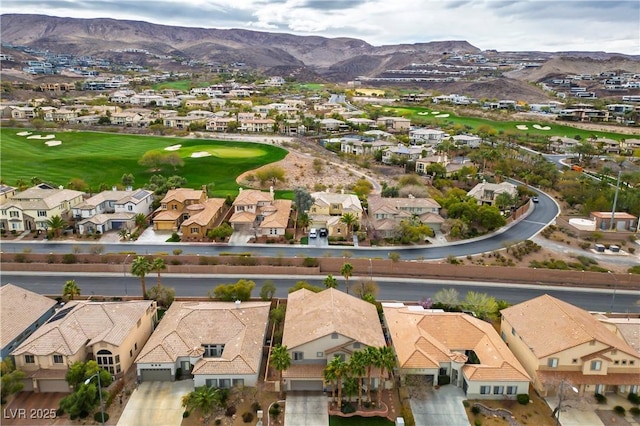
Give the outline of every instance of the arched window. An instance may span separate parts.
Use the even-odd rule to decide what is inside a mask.
[[[98,365],[108,371],[112,374],[117,374],[121,372],[119,354],[114,357],[111,351],[104,349],[102,349],[97,352],[97,361]]]

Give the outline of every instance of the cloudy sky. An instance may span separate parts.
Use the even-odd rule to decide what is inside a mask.
[[[360,38],[374,45],[423,42],[439,40],[465,40],[482,49],[563,51],[570,50],[588,50],[640,54],[640,0],[447,0],[2,0],[1,13],[35,13],[66,17],[131,19],[169,25],[210,28],[238,28],[332,37],[342,36]]]

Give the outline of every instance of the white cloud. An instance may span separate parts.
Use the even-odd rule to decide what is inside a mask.
[[[85,18],[106,17],[140,20],[163,24],[212,28],[243,28],[332,37],[338,36],[360,38],[373,45],[424,42],[435,40],[466,40],[482,49],[563,51],[570,50],[599,50],[640,55],[640,3],[636,0],[623,1],[607,0],[594,1],[582,0],[519,0],[515,1],[487,0],[234,0],[3,0],[2,13],[33,13],[37,11],[53,15]]]

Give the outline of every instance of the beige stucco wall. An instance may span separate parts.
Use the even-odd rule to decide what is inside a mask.
[[[345,354],[345,361],[349,360],[350,356],[347,352],[339,350],[338,351],[327,354],[325,350],[341,346],[354,340],[340,334],[338,334],[338,339],[333,339],[331,334],[299,346],[288,349],[293,360],[293,352],[304,352],[304,357],[303,361],[298,363],[326,363],[327,360],[331,360],[336,354]],[[354,348],[353,342],[345,347],[352,352],[358,350],[364,350],[367,346],[361,343],[359,348]],[[322,357],[317,356],[318,352],[322,352]],[[291,361],[296,364],[298,361]]]
[[[467,381],[468,386],[467,389],[467,397],[475,399],[503,399],[507,398],[507,386],[516,386],[517,388],[515,394],[509,395],[510,398],[515,398],[517,394],[528,394],[529,386],[529,382],[525,381],[514,382],[502,381],[481,382],[479,381]],[[481,386],[491,386],[490,394],[480,394],[480,390]],[[493,393],[496,386],[503,386],[503,393],[497,395]]]

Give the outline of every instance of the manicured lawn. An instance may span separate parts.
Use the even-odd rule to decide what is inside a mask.
[[[330,416],[329,421],[329,426],[393,426],[395,422],[392,422],[385,418],[379,417],[373,417],[367,418],[356,416],[350,418],[346,418],[335,416]]]
[[[396,115],[401,115],[411,119],[420,119],[427,120],[435,125],[446,126],[448,123],[466,125],[476,130],[481,125],[487,125],[499,130],[508,131],[520,134],[551,136],[562,136],[573,137],[579,134],[583,139],[587,139],[594,134],[600,137],[604,137],[619,140],[623,138],[629,138],[629,135],[609,132],[594,131],[579,129],[561,124],[561,121],[551,123],[547,122],[525,121],[496,121],[475,117],[457,116],[449,111],[444,107],[441,109],[436,106],[431,109],[420,107],[385,107],[381,112]],[[549,126],[550,130],[541,130],[533,128],[533,125],[538,125],[542,127]],[[526,130],[519,130],[516,125],[525,125],[529,128]],[[449,114],[449,117],[436,117],[441,114],[445,114]],[[433,112],[439,112],[440,114],[432,114]]]
[[[27,130],[2,128],[0,134],[2,143],[1,168],[1,178],[11,186],[19,179],[30,181],[33,176],[56,185],[65,185],[73,178],[83,179],[95,192],[102,182],[110,186],[120,183],[123,173],[133,173],[136,186],[143,186],[155,172],[144,168],[137,163],[147,151],[176,152],[183,158],[185,165],[175,171],[169,165],[160,172],[165,176],[179,175],[186,178],[188,187],[195,188],[214,182],[216,196],[236,195],[238,186],[234,180],[241,173],[285,158],[287,151],[271,145],[242,142],[218,141],[152,136],[141,136],[113,133],[83,132],[39,132],[32,130],[33,134],[52,134],[63,144],[56,146],[46,146],[45,140],[31,139],[15,134]],[[181,145],[177,151],[166,151],[165,147]]]

